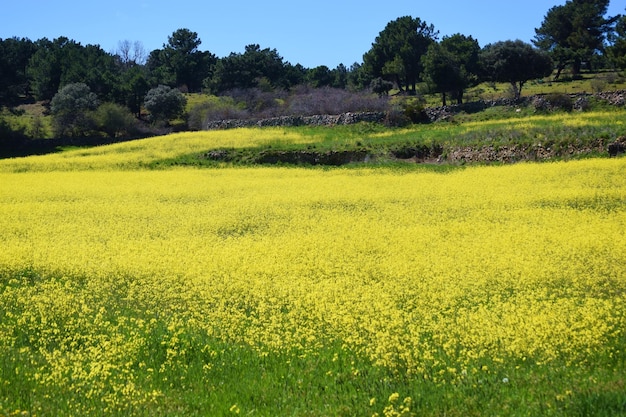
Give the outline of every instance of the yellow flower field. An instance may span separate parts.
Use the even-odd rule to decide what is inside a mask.
[[[11,351],[32,370],[24,376],[35,389],[53,386],[81,392],[81,398],[96,399],[114,411],[160,403],[164,394],[158,389],[146,390],[136,370],[150,368],[137,357],[151,342],[146,335],[163,326],[164,359],[154,373],[187,366],[184,357],[200,347],[181,336],[190,329],[234,346],[250,346],[260,356],[292,352],[312,356],[334,342],[394,374],[441,384],[458,384],[478,373],[488,373],[491,364],[531,361],[538,366],[556,363],[572,367],[584,366],[598,355],[618,355],[626,321],[626,158],[494,167],[472,167],[444,174],[376,169],[227,168],[214,170],[176,169],[158,171],[90,170],[56,170],[45,172],[0,172],[0,350]],[[42,170],[37,157],[18,161]],[[0,373],[0,383],[9,384],[15,376]]]

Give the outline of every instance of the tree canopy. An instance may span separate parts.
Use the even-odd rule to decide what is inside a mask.
[[[547,13],[540,27],[535,29],[536,36],[533,42],[539,48],[550,53],[557,66],[557,79],[563,69],[568,65],[572,65],[572,71],[575,75],[580,72],[583,62],[589,63],[594,55],[604,51],[607,34],[613,30],[613,25],[620,16],[605,18],[610,0],[569,0],[563,5],[552,7]]]
[[[179,90],[164,85],[160,85],[152,89],[146,94],[144,105],[147,110],[151,113],[151,117],[154,122],[163,122],[167,124],[169,120],[182,115],[187,100]]]
[[[462,103],[463,95],[465,89],[478,83],[479,79],[479,57],[480,47],[477,41],[470,36],[458,34],[448,37],[444,37],[440,43],[432,43],[429,47],[427,52],[422,58],[422,63],[424,67],[424,78],[435,91],[442,93],[442,105],[446,105],[446,94],[451,93],[458,103]]]
[[[617,21],[615,29],[615,34],[612,39],[613,43],[610,47],[607,48],[607,52],[611,61],[619,68],[626,69],[626,16],[621,16],[619,20]]]
[[[487,45],[481,52],[481,60],[486,78],[494,82],[506,82],[510,83],[516,99],[520,97],[523,86],[528,80],[540,78],[550,75],[553,68],[551,59],[546,53],[536,49],[531,45],[519,40],[514,41],[505,41]]]
[[[117,99],[119,83],[119,68],[114,57],[96,45],[83,46],[79,43],[65,37],[61,37],[51,41],[45,38],[35,42],[36,50],[30,59],[28,64],[27,73],[30,80],[30,87],[34,96],[41,100],[49,100],[56,94],[60,87],[72,83],[86,83],[90,89],[104,99],[111,100]]]
[[[234,89],[240,88],[244,89],[257,87],[263,78],[273,87],[283,86],[287,83],[285,78],[288,65],[284,63],[282,58],[275,49],[262,48],[257,44],[246,45],[244,53],[233,53],[217,62],[214,73],[212,78],[206,82],[213,92],[218,93]]]
[[[35,53],[36,47],[32,41],[23,38],[21,39],[13,37],[0,42],[0,103],[4,102],[13,103],[21,97],[29,94],[29,81],[26,69],[31,56]]]
[[[152,51],[148,59],[148,66],[154,76],[155,82],[173,87],[181,88],[191,92],[200,92],[205,78],[210,77],[218,58],[208,51],[204,52],[198,49],[201,43],[197,33],[186,29],[179,29],[169,36],[167,44],[164,44],[163,49]]]
[[[388,23],[376,38],[371,48],[363,57],[364,63],[373,78],[380,77],[393,80],[401,91],[405,90],[415,92],[417,83],[421,78],[422,69],[421,58],[427,51],[429,46],[437,40],[438,33],[433,25],[429,25],[420,19],[409,16],[404,16]]]
[[[610,0],[566,0],[565,4],[550,8],[535,33],[533,43],[538,49],[519,41],[502,41],[480,48],[478,41],[470,36],[457,34],[438,40],[439,33],[434,26],[417,17],[403,16],[387,23],[364,54],[362,63],[355,63],[349,67],[342,64],[333,69],[325,65],[308,68],[286,62],[276,49],[249,43],[240,54],[233,52],[221,58],[201,48],[202,43],[196,32],[183,27],[171,33],[160,49],[147,52],[139,41],[120,40],[117,52],[106,52],[98,45],[84,45],[66,37],[33,41],[23,38],[0,39],[0,105],[15,105],[25,100],[49,102],[67,85],[83,83],[102,102],[115,103],[126,107],[139,119],[146,106],[146,96],[151,89],[167,87],[180,93],[203,91],[218,95],[243,96],[239,90],[256,89],[255,93],[301,91],[299,86],[310,88],[328,87],[355,90],[367,90],[384,96],[396,87],[400,93],[417,93],[417,83],[423,83],[429,90],[441,93],[443,105],[450,97],[460,104],[466,89],[484,80],[510,83],[517,98],[527,80],[547,76],[552,69],[550,57],[559,73],[569,64],[577,74],[585,63],[597,62],[608,63],[626,70],[626,16],[606,16]],[[111,115],[120,109],[111,106],[107,109]],[[159,115],[159,110],[153,108],[153,115]]]
[[[89,112],[95,110],[99,104],[97,96],[85,83],[70,83],[61,88],[51,101],[51,112],[54,117],[54,128],[57,135],[74,137],[86,135],[90,129],[90,123]]]

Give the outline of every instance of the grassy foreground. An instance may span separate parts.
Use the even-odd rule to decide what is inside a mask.
[[[626,238],[626,158],[467,168],[441,173],[391,168],[312,169],[277,167],[178,168],[147,170],[152,161],[170,160],[216,146],[285,145],[323,139],[292,130],[267,129],[180,135],[0,162],[0,415],[68,416],[73,415],[431,416],[626,415]]]

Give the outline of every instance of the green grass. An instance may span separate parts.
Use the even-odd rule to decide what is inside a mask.
[[[72,347],[40,346],[36,334],[30,334],[27,327],[13,327],[19,315],[5,315],[16,306],[2,306],[2,323],[17,330],[12,336],[14,343],[0,349],[0,402],[0,416],[124,415],[141,416],[227,416],[231,415],[278,416],[389,416],[606,416],[626,415],[626,363],[619,347],[626,344],[624,333],[614,339],[615,353],[586,358],[589,362],[572,367],[562,360],[543,365],[528,357],[502,363],[493,361],[469,362],[461,378],[457,375],[461,370],[438,371],[437,361],[448,362],[445,356],[435,358],[429,374],[411,375],[401,369],[389,370],[375,365],[337,340],[320,343],[324,347],[311,350],[261,353],[250,347],[229,342],[196,330],[190,325],[170,330],[166,318],[147,313],[140,305],[130,306],[123,295],[125,279],[114,281],[108,300],[85,300],[78,278],[42,277],[27,270],[19,274],[0,275],[0,288],[15,284],[14,276],[29,280],[27,287],[40,285],[44,279],[64,281],[68,296],[80,298],[92,311],[82,327],[72,329],[77,335],[84,334],[107,341],[142,340],[133,358],[119,358],[113,367],[98,380],[90,376],[85,386],[79,371],[89,366],[76,361],[73,365],[77,375],[57,375],[58,381],[53,385],[37,379],[36,370],[47,361],[39,352],[61,349],[71,356]],[[156,393],[153,401],[143,401],[141,407],[134,407],[122,387],[131,382],[138,392]],[[89,400],[88,390],[100,383],[121,389]],[[90,350],[79,341],[78,350]],[[398,393],[399,399],[390,401],[392,393]],[[105,314],[97,307],[107,305]],[[57,340],[64,341],[62,333]]]
[[[43,138],[51,138],[53,130],[51,117],[45,113],[43,107],[37,104],[21,105],[14,109],[0,108],[0,120],[4,120],[12,130],[20,132],[30,137]]]
[[[522,96],[529,96],[541,94],[554,94],[594,93],[604,91],[614,91],[626,89],[626,77],[621,73],[610,71],[603,71],[594,73],[584,72],[576,79],[572,79],[571,75],[565,72],[561,75],[560,79],[555,81],[552,76],[541,79],[528,81],[523,87],[522,92]],[[511,86],[507,83],[482,83],[477,86],[467,89],[464,96],[464,102],[469,102],[479,100],[493,100],[501,98],[512,98]],[[441,94],[424,94],[428,106],[441,106]],[[454,104],[449,98],[449,104]],[[424,91],[427,86],[423,86]]]
[[[217,160],[206,157],[211,148],[201,154],[195,153],[151,162],[148,167],[159,168],[175,165],[212,167],[238,165],[251,165],[262,163],[263,156],[269,153],[278,154],[287,152],[315,153],[323,155],[332,152],[357,152],[370,156],[369,166],[399,164],[394,155],[401,155],[405,150],[438,151],[445,157],[453,150],[466,147],[478,148],[490,146],[497,149],[506,146],[531,147],[542,146],[556,152],[555,158],[581,158],[591,156],[607,156],[605,145],[626,134],[626,126],[623,121],[624,113],[623,109],[613,108],[603,112],[535,114],[530,108],[519,112],[514,108],[490,108],[476,114],[459,114],[448,121],[429,124],[413,125],[407,128],[390,129],[380,125],[366,123],[346,126],[324,127],[293,127],[284,129],[310,139],[301,144],[293,144],[277,141],[273,144],[252,148],[220,149],[229,156]],[[424,165],[438,170],[438,164]]]

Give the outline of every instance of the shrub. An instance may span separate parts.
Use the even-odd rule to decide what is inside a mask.
[[[410,122],[415,123],[419,123],[429,120],[425,112],[425,101],[422,97],[416,96],[418,97],[413,97],[403,98],[399,104],[402,110],[404,115]]]
[[[280,116],[283,112],[283,106],[288,94],[284,91],[280,90],[264,90],[261,88],[250,88],[248,89],[234,89],[226,93],[227,96],[232,98],[237,104],[245,109],[256,118],[264,118]]]
[[[16,128],[10,125],[6,120],[0,119],[0,144],[2,140],[12,141],[21,140],[27,138],[23,128],[21,127]]]
[[[574,107],[574,101],[569,95],[561,93],[552,93],[545,96],[537,96],[532,99],[531,105],[534,107],[535,111],[542,112],[546,112],[559,110],[564,111],[572,111]],[[578,103],[582,106],[583,106],[583,103]]]
[[[145,97],[144,104],[145,108],[150,112],[152,121],[156,122],[161,121],[166,123],[170,120],[180,116],[183,114],[186,102],[186,99],[180,91],[164,85],[159,85],[159,86],[150,90]]]
[[[40,116],[35,116],[32,120],[30,125],[28,129],[28,135],[32,138],[41,138],[46,137],[47,133],[46,126],[42,117]]]
[[[339,114],[350,112],[379,111],[384,111],[388,109],[388,99],[377,97],[371,94],[350,92],[345,90],[327,87],[316,89],[301,87],[287,99],[285,113],[287,115],[296,115]]]
[[[393,83],[385,80],[379,77],[370,82],[370,87],[372,91],[382,97],[388,95],[390,90],[393,88]]]
[[[569,95],[561,93],[554,93],[546,95],[546,99],[550,106],[551,110],[557,110],[572,111],[573,107],[573,100]]]
[[[604,91],[607,86],[607,80],[602,78],[594,78],[590,83],[593,92],[598,93]]]
[[[92,120],[89,113],[98,107],[98,100],[96,96],[85,83],[73,83],[65,86],[54,96],[51,102],[51,112],[53,116],[53,124],[55,135],[75,137],[87,135],[93,128]]]
[[[205,124],[210,121],[234,119],[244,119],[249,117],[249,112],[238,105],[232,97],[219,97],[211,96],[207,101],[197,104],[191,108],[188,114],[188,127],[192,130],[202,130]]]
[[[540,112],[546,112],[548,111],[550,106],[548,102],[544,97],[540,96],[536,96],[532,98],[532,100],[531,104],[535,110],[535,111]]]
[[[105,133],[111,137],[127,136],[136,131],[136,121],[134,117],[126,107],[115,103],[103,103],[96,111],[93,116],[97,129]]]

